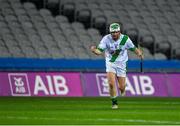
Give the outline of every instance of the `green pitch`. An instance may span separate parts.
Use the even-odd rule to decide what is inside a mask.
[[[180,98],[129,98],[125,97],[123,98],[119,98],[119,110],[111,110],[111,103],[109,97],[89,98],[60,98],[46,97],[42,98],[36,97],[0,97],[0,124],[43,124],[88,124],[112,124],[110,125],[117,124],[143,124],[141,125],[149,124],[147,125],[156,124],[162,124],[160,125],[169,124],[171,125],[176,124],[180,124]]]

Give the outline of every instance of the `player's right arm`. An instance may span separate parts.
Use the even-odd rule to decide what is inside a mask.
[[[90,49],[93,53],[97,55],[101,55],[104,51],[105,49],[106,51],[106,46],[107,36],[104,36],[100,42],[98,46],[91,46]]]
[[[101,55],[103,51],[100,50],[102,49],[100,49],[95,46],[91,46],[90,49],[93,53],[97,55]]]

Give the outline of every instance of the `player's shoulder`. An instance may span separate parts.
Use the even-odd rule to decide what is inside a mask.
[[[111,34],[106,34],[106,35],[102,37],[106,39],[107,39],[111,38]]]
[[[130,38],[129,37],[129,36],[125,34],[122,34],[121,32],[122,37]]]
[[[106,34],[108,35],[103,36],[102,40],[105,41],[110,41],[108,40],[112,39],[110,34]]]
[[[129,36],[125,34],[121,34],[122,36],[123,39],[124,37],[127,41],[131,41],[131,40]]]

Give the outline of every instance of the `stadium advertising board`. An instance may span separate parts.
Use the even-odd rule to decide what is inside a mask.
[[[0,95],[3,96],[83,96],[81,85],[80,77],[80,73],[62,73],[50,72],[46,73],[40,72],[32,73],[34,72],[20,73],[15,73],[1,72],[0,75]]]
[[[22,73],[18,72],[19,73],[11,72],[13,73],[4,72],[0,72],[0,96],[50,96],[54,97],[63,96],[70,96],[68,97],[77,96],[109,96],[109,88],[107,79],[105,73],[83,73],[81,78],[80,73],[76,72],[72,73],[73,72],[65,72],[67,73],[59,72],[26,72]],[[180,79],[179,74],[171,74],[149,73],[144,74],[134,73],[129,73],[127,77],[126,84],[126,92],[127,96],[156,96],[165,97],[169,96],[176,97],[180,97],[180,91],[179,93],[180,85]],[[120,91],[116,88],[116,89],[120,95]],[[117,84],[116,82],[116,87],[118,88]]]
[[[98,74],[90,73],[86,73],[84,74],[83,75],[83,79],[85,83],[84,86],[84,92],[85,94],[83,95],[88,96],[109,96],[109,87],[107,81],[106,74],[102,73],[96,73]],[[117,87],[116,90],[118,90]]]
[[[126,92],[127,96],[169,96],[167,80],[166,80],[167,78],[163,75],[165,74],[143,74],[133,73],[129,73],[126,82]],[[83,77],[86,83],[84,89],[86,90],[84,91],[86,96],[109,96],[109,89],[107,81],[106,74],[101,73],[85,73]],[[117,85],[116,86],[117,88]]]
[[[176,97],[180,97],[180,90],[179,92],[180,86],[180,74],[172,74],[167,76],[168,80],[168,87],[170,94],[170,96]]]

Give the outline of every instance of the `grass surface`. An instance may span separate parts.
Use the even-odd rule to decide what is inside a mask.
[[[115,110],[111,110],[111,105],[110,98],[106,97],[92,98],[69,98],[37,97],[0,97],[0,124],[43,124],[100,124],[112,124],[110,125],[117,124],[136,124],[136,125],[140,124],[144,125],[146,124],[150,125],[155,124],[160,124],[162,125],[167,124],[171,125],[176,124],[180,124],[180,98],[128,98],[118,98],[119,104],[119,109]]]

